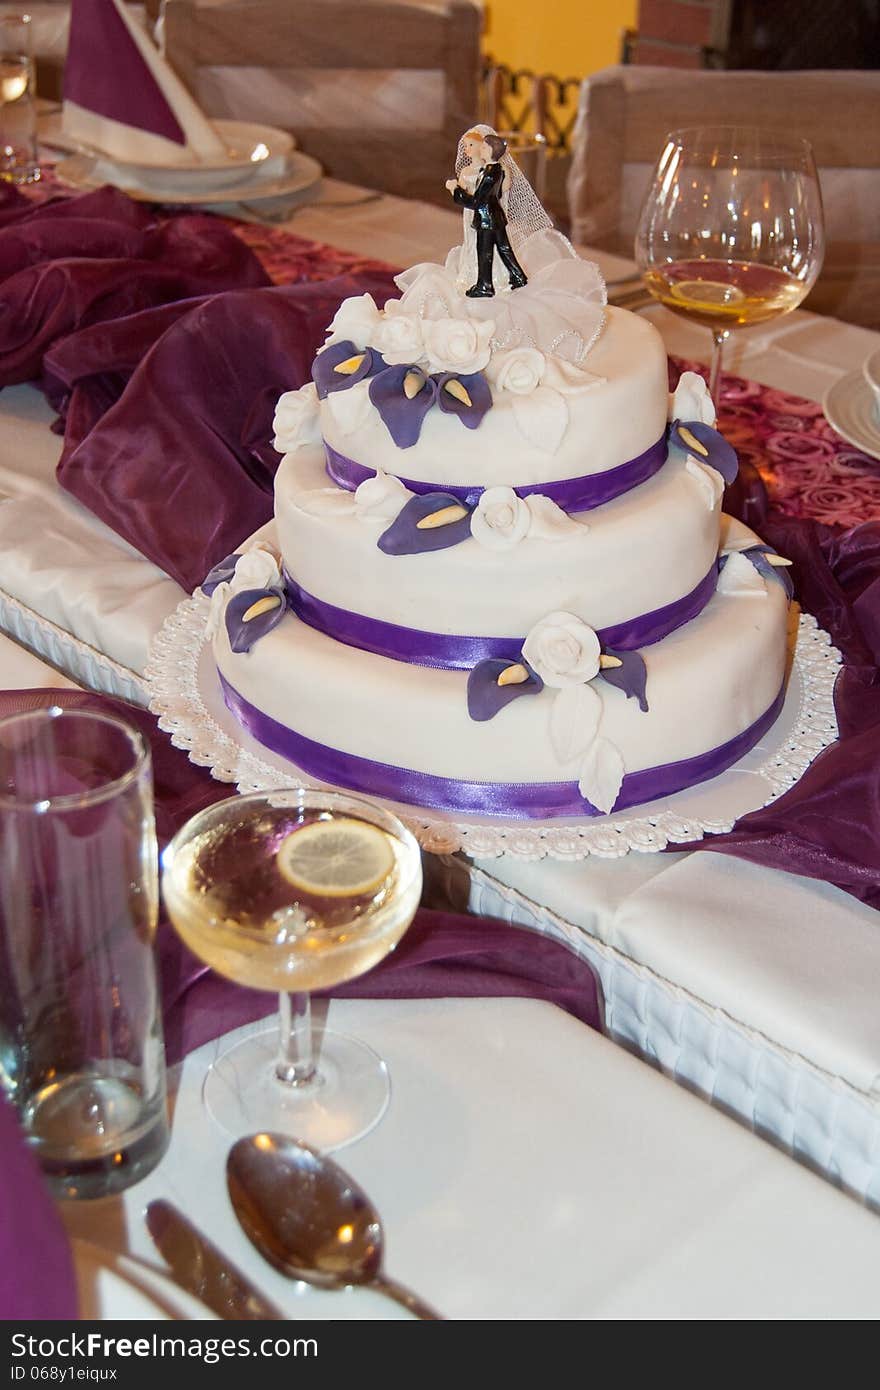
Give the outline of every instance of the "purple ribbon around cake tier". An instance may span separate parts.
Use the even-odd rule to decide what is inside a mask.
[[[337,641],[382,656],[412,664],[449,669],[469,670],[485,659],[519,660],[525,637],[502,637],[441,634],[402,626],[337,607],[317,598],[306,591],[284,570],[284,579],[290,610],[305,623]],[[621,623],[597,630],[602,647],[614,651],[628,651],[653,644],[698,615],[714,594],[717,581],[717,567],[714,563],[709,572],[691,592],[675,602]]]
[[[605,472],[557,481],[549,481],[513,487],[520,498],[533,494],[540,494],[549,498],[568,513],[595,508],[617,497],[649,479],[663,466],[667,456],[667,441],[665,433],[658,441],[638,456]],[[362,483],[376,476],[376,470],[362,465],[340,453],[324,441],[327,474],[338,486],[352,492]],[[473,506],[487,488],[421,481],[400,477],[400,481],[412,492],[419,495],[441,492]]]
[[[399,767],[341,751],[308,738],[283,725],[250,703],[220,674],[225,703],[243,727],[261,744],[290,761],[305,774],[322,782],[371,796],[432,809],[518,818],[541,819],[602,814],[581,796],[576,783],[494,783],[462,781]],[[746,754],[771,726],[783,708],[784,686],[767,711],[751,726],[722,745],[694,757],[626,774],[614,810],[644,804],[720,774]]]

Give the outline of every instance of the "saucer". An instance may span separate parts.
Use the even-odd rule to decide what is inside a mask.
[[[297,151],[292,151],[286,158],[283,170],[275,177],[256,174],[235,183],[207,189],[200,182],[189,183],[181,176],[168,187],[138,180],[132,183],[113,177],[113,167],[106,161],[84,154],[76,154],[62,160],[56,165],[56,174],[63,182],[83,191],[92,191],[108,183],[121,187],[129,196],[138,201],[205,206],[214,206],[241,201],[251,202],[301,193],[320,182],[322,169],[316,160]]]

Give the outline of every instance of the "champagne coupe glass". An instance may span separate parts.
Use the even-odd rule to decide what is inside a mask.
[[[163,894],[173,925],[192,951],[222,976],[248,987],[279,992],[280,1023],[235,1044],[211,1065],[202,1091],[209,1112],[228,1132],[287,1132],[322,1149],[335,1149],[367,1133],[387,1108],[390,1092],[386,1065],[370,1048],[353,1038],[323,1029],[317,1057],[313,1055],[309,991],[331,987],[365,973],[393,950],[415,914],[423,882],[418,842],[396,817],[371,803],[336,793],[294,788],[236,796],[215,804],[193,817],[178,833],[163,853]]]
[[[684,129],[669,133],[641,213],[635,241],[635,255],[648,290],[669,309],[710,328],[714,337],[709,390],[717,408],[723,347],[731,329],[756,324],[794,309],[810,291],[821,269],[824,251],[824,225],[820,187],[810,145],[806,141],[755,128],[733,126]]]

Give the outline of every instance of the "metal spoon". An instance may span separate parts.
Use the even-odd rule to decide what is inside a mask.
[[[334,1289],[352,1285],[369,1285],[399,1302],[420,1319],[440,1320],[442,1316],[406,1288],[382,1274],[383,1234],[380,1217],[358,1184],[329,1157],[285,1135],[260,1133],[236,1141],[227,1158],[227,1183],[232,1204],[244,1232],[263,1256],[283,1273],[323,1288]]]

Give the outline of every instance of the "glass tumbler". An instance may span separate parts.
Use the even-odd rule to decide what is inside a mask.
[[[35,74],[31,45],[31,20],[28,14],[0,14],[0,179],[17,184],[36,182],[40,177],[37,143],[37,119]]]
[[[67,1197],[97,1197],[121,1190],[144,1176],[159,1160],[168,1144],[164,1046],[153,945],[158,913],[158,861],[153,813],[150,751],[139,733],[115,716],[55,706],[0,719],[0,1084],[15,1106],[53,1193]]]

